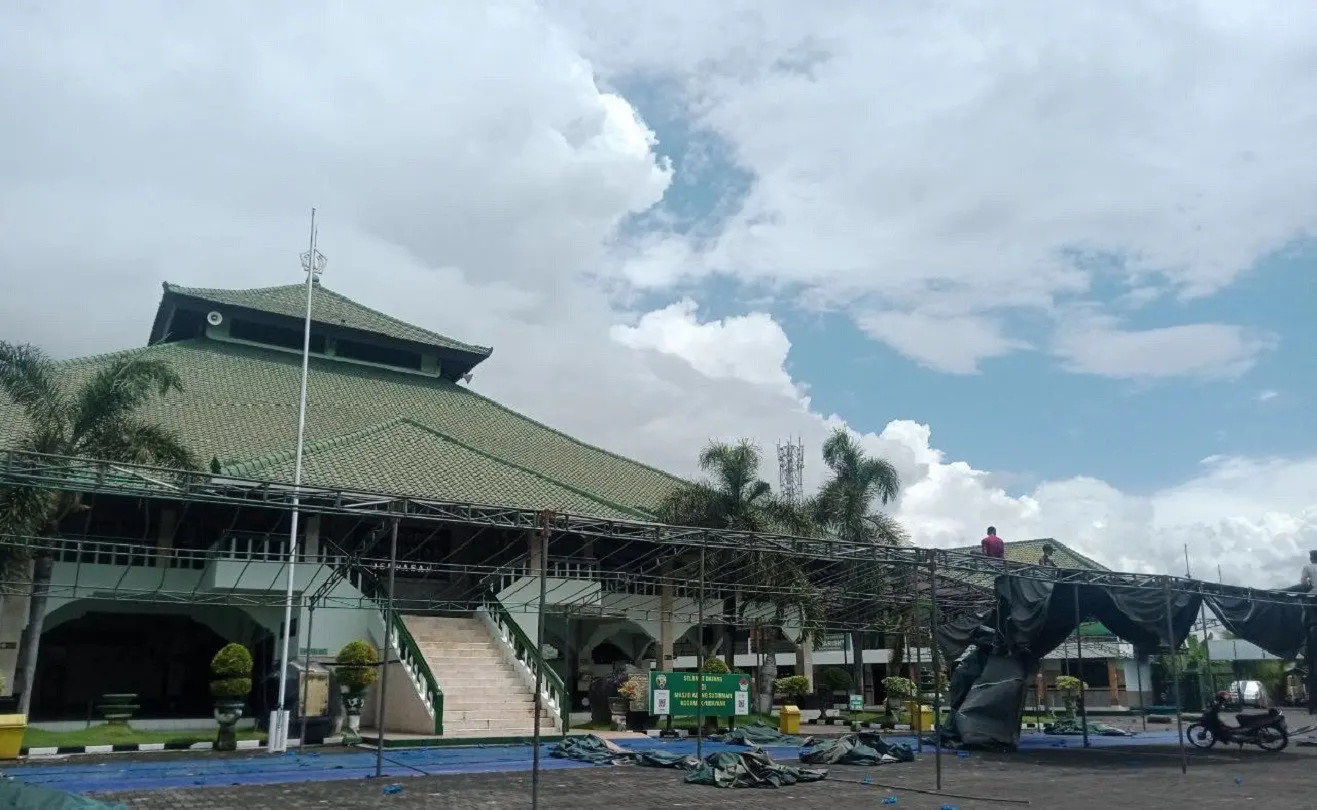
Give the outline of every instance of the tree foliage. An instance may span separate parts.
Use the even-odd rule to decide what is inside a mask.
[[[29,431],[16,443],[19,450],[56,456],[153,465],[190,470],[198,469],[196,458],[172,433],[140,417],[139,411],[153,398],[182,388],[180,379],[172,367],[161,361],[128,355],[109,361],[92,372],[76,389],[61,386],[55,363],[36,347],[0,342],[0,390],[23,411]],[[49,552],[28,553],[32,538],[56,536],[62,521],[83,508],[79,494],[31,487],[7,487],[0,491],[0,532],[20,542],[7,544],[3,564],[7,578],[12,580],[32,562],[29,621],[20,646],[14,691],[21,695],[20,709],[26,713],[30,702],[30,681],[34,675],[53,561]]]

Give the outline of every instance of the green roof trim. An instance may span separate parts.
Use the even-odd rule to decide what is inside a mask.
[[[343,327],[384,337],[485,358],[492,354],[492,348],[465,343],[414,325],[365,306],[317,283],[312,299],[312,320],[316,323]],[[163,286],[166,293],[198,299],[221,306],[227,305],[277,315],[301,319],[305,318],[306,288],[304,284],[248,289],[228,289],[187,287],[166,282]]]

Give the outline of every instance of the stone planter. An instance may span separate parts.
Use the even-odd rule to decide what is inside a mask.
[[[610,697],[608,701],[609,712],[611,716],[624,716],[629,712],[630,703],[628,699],[623,697]]]
[[[219,725],[215,746],[216,751],[237,751],[237,743],[235,727],[242,716],[244,708],[244,701],[233,699],[217,699],[214,704],[213,714],[216,721]]]
[[[366,693],[365,689],[355,691],[344,691],[342,698],[344,707],[345,721],[342,737],[344,745],[355,745],[361,741],[360,730],[361,715],[364,704]]]

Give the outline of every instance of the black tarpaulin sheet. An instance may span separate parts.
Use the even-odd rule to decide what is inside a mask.
[[[1317,617],[1313,611],[1309,610],[1297,599],[1284,604],[1257,601],[1246,597],[1214,594],[1206,597],[1207,605],[1229,631],[1243,639],[1282,659],[1294,659],[1305,649],[1306,629]]]
[[[760,722],[733,729],[726,734],[713,735],[708,738],[715,742],[751,746],[800,746],[808,743],[807,739],[784,734],[778,730]]]
[[[801,763],[813,765],[841,764],[846,765],[877,765],[894,762],[910,762],[914,760],[914,754],[909,745],[902,743],[888,744],[879,734],[862,732],[843,735],[839,738],[814,740],[799,753]]]
[[[970,646],[991,644],[996,632],[991,623],[995,623],[995,613],[988,612],[968,615],[957,619],[942,626],[937,632],[938,642],[945,656],[950,660],[958,659]]]
[[[966,745],[1013,748],[1018,742],[1026,690],[1036,674],[1038,662],[1072,635],[1080,621],[1100,621],[1114,634],[1144,650],[1183,643],[1194,621],[1202,599],[1196,594],[1170,593],[1170,639],[1167,624],[1167,592],[1161,589],[1045,580],[1003,575],[996,578],[997,609],[972,626],[969,618],[941,630],[938,641],[949,654],[960,644],[962,650],[976,644],[978,648],[953,675],[949,691],[952,712],[946,733]],[[985,626],[996,630],[991,636],[983,630]]]
[[[699,762],[695,757],[659,751],[634,752],[596,735],[586,735],[565,738],[550,750],[551,757],[566,759],[598,765],[612,765],[637,764],[653,767],[694,768]]]
[[[42,786],[20,782],[12,779],[0,779],[0,808],[20,810],[127,810],[124,805],[116,803],[110,804],[87,797],[72,794]]]
[[[1036,660],[1025,656],[988,655],[983,663],[981,672],[958,706],[953,707],[953,728],[958,739],[965,745],[989,747],[1013,747],[1018,744],[1025,691],[1036,670]]]
[[[826,778],[828,771],[824,769],[801,768],[775,763],[767,753],[757,750],[743,752],[720,752],[711,754],[684,778],[687,783],[710,785],[722,788],[776,788],[804,782],[815,782]]]
[[[1174,646],[1182,644],[1196,617],[1202,599],[1197,594],[1169,593],[1173,637],[1167,638],[1167,593],[1160,589],[1074,583],[1061,583],[1001,575],[996,582],[1000,634],[1007,651],[1040,659],[1058,646],[1073,633],[1080,620],[1101,622],[1114,634],[1140,648],[1154,648],[1169,643]],[[1078,615],[1076,611],[1076,591],[1078,596]]]

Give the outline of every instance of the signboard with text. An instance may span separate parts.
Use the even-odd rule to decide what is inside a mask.
[[[750,706],[750,676],[743,674],[709,674],[650,671],[650,714],[656,716],[695,716],[701,714],[707,716],[724,717],[748,715]]]

